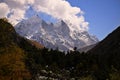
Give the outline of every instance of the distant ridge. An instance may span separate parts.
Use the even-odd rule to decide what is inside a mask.
[[[90,45],[89,45],[85,47],[78,49],[79,52],[87,52],[88,51],[97,45],[98,43]]]
[[[36,41],[32,40],[28,40],[32,45],[39,49],[41,49],[45,47]]]

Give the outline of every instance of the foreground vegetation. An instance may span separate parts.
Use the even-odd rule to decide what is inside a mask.
[[[21,80],[30,79],[31,77],[29,70],[26,68],[25,59],[25,57],[24,50],[21,49],[17,43],[17,36],[18,36],[15,31],[13,27],[10,23],[8,23],[6,19],[0,19],[0,80]]]
[[[119,55],[120,50],[120,46],[118,45],[120,41],[119,38],[116,38],[115,41],[116,42],[112,41],[111,47],[108,47],[107,43],[105,46],[107,46],[105,50],[108,50],[106,51],[102,50],[101,55],[96,53],[100,53],[100,52],[94,53],[94,50],[90,51],[87,53],[82,52],[82,53],[79,52],[75,46],[74,51],[62,52],[57,49],[55,50],[44,48],[40,49],[35,46],[34,46],[26,39],[19,36],[15,31],[11,24],[6,21],[7,20],[1,19],[0,20],[0,80],[46,80],[51,80],[55,79],[68,80],[119,80],[120,78],[120,53]],[[112,49],[114,50],[109,50],[109,48]]]

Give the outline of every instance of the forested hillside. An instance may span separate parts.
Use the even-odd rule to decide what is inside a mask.
[[[8,23],[6,19],[0,19],[0,80],[17,80],[30,79],[31,77],[30,73],[26,67],[25,62],[25,57],[24,50],[19,47],[17,43],[18,40],[19,42],[18,37],[18,36],[15,31],[13,27],[10,23]]]
[[[41,44],[42,48],[39,48],[32,44],[31,41],[24,38],[18,35],[15,31],[13,26],[9,23],[8,23],[6,19],[0,19],[0,80],[43,80],[51,80],[55,79],[60,80],[119,80],[120,78],[120,58],[119,60],[120,54],[119,55],[120,47],[120,37],[119,39],[120,33],[120,27],[117,29],[106,38],[95,46],[94,48],[86,53],[77,51],[77,50],[76,46],[73,51],[63,52],[59,51],[59,49],[54,50],[52,49],[43,48],[43,47]]]

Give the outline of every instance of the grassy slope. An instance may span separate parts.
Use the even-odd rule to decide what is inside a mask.
[[[26,67],[24,60],[25,58],[24,50],[21,49],[16,43],[17,37],[16,37],[17,35],[14,29],[11,24],[6,21],[2,19],[0,19],[0,80],[17,80],[30,79],[30,77],[31,77],[29,72]]]

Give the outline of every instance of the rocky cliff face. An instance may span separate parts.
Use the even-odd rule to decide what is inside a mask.
[[[68,27],[67,23],[62,20],[59,21],[53,24],[54,23],[48,23],[41,19],[37,16],[34,16],[32,17],[27,20],[25,20],[17,24],[15,27],[16,32],[20,34],[20,35],[32,40],[34,40],[40,43],[46,47],[48,48],[52,48],[54,49],[59,48],[59,49],[64,51],[67,50],[71,50],[75,47],[78,47],[79,48],[93,44],[94,44],[99,41],[98,40],[95,36],[92,36],[86,31],[71,30],[70,28],[70,24]]]

